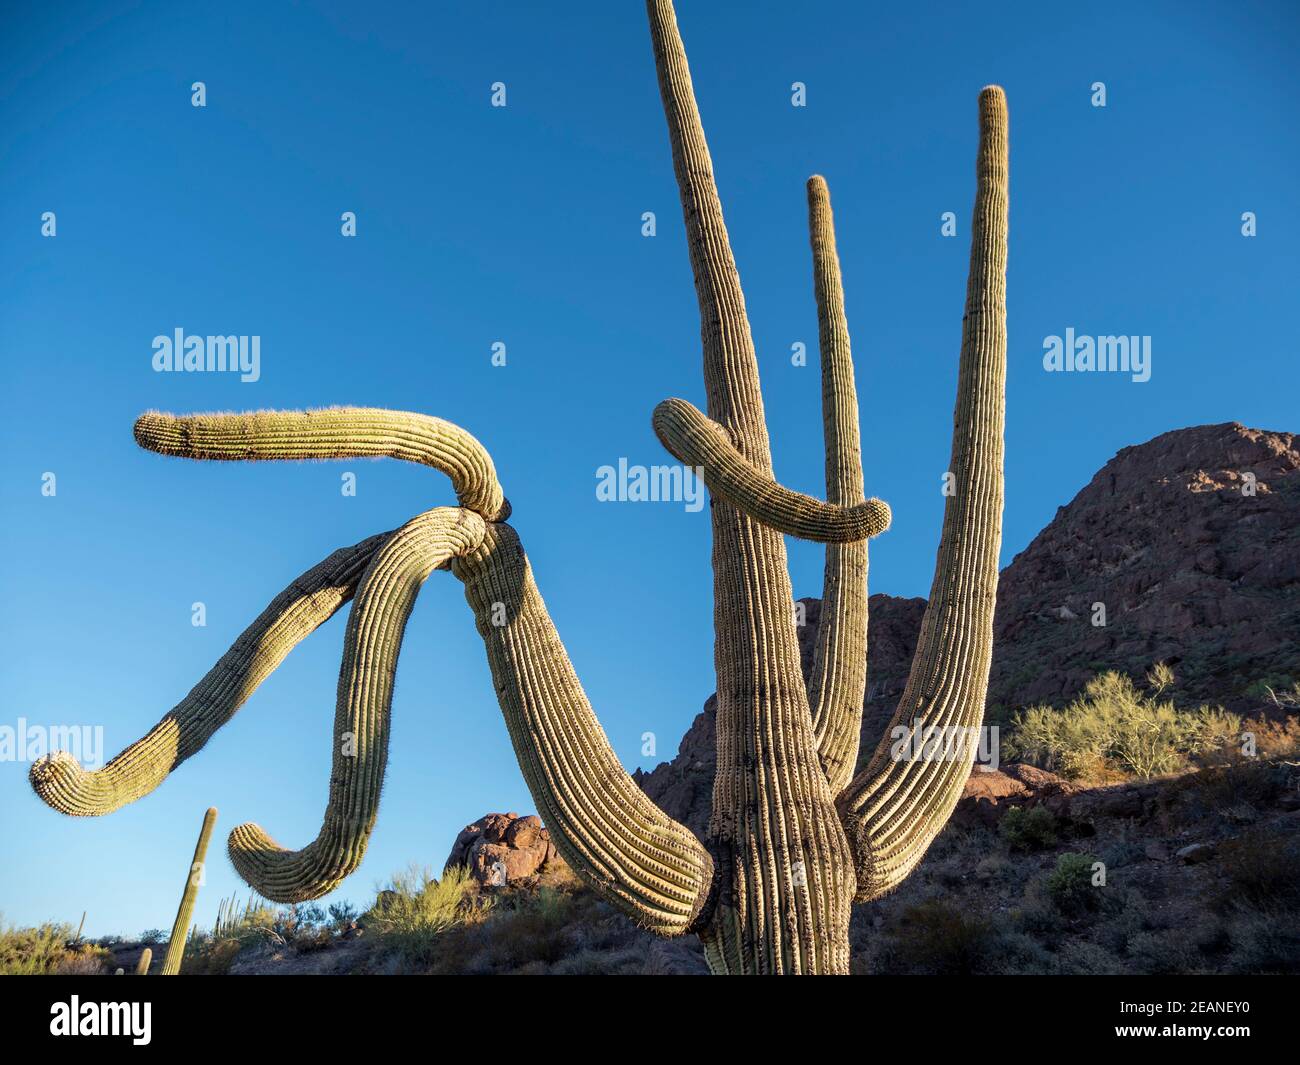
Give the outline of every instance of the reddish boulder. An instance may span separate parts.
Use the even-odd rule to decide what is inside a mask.
[[[524,816],[512,812],[488,814],[467,826],[459,833],[444,868],[459,866],[467,868],[473,878],[486,888],[497,889],[532,882],[550,863],[560,861],[547,829],[536,815]]]

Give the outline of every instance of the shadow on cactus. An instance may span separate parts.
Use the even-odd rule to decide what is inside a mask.
[[[535,802],[563,857],[595,890],[643,926],[666,935],[698,933],[714,973],[847,972],[850,904],[886,893],[911,871],[952,813],[972,759],[895,760],[885,740],[855,777],[866,668],[868,538],[889,526],[889,508],[864,495],[856,391],[827,184],[813,176],[807,190],[822,370],[827,500],[794,493],[775,482],[750,329],[675,14],[669,0],[648,0],[650,31],[700,310],[707,414],[676,398],[655,408],[654,430],[672,455],[703,470],[712,498],[718,756],[708,837],[703,841],[659,810],[628,776],[606,740],[542,600],[488,452],[457,425],[419,414],[357,408],[185,416],[147,413],[134,426],[139,445],[165,455],[210,460],[296,460],[386,456],[427,465],[450,476],[459,506],[429,509],[401,527],[331,554],[280,593],[196,687],[141,740],[92,774],[61,753],[32,766],[31,783],[44,801],[66,814],[103,815],[143,796],[206,743],[299,642],[352,599],[338,684],[329,798],[318,838],[299,851],[283,849],[257,824],[240,825],[229,835],[229,855],[242,877],[267,899],[289,903],[324,896],[359,866],[374,824],[387,757],[393,681],[404,627],[421,584],[434,569],[447,568],[462,582],[483,641],[514,750]],[[948,495],[933,585],[910,677],[892,725],[973,728],[981,723],[989,668],[1002,512],[1008,139],[1004,93],[991,86],[981,93],[970,269],[963,324]],[[802,678],[783,533],[826,543],[824,612],[809,681]]]

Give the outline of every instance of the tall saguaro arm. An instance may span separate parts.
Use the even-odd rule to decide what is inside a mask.
[[[839,795],[853,774],[859,749],[867,666],[868,604],[868,547],[866,540],[826,546],[821,615],[808,682],[808,694],[819,756],[833,795]],[[814,290],[818,313],[827,503],[836,507],[853,508],[865,506],[857,392],[829,191],[825,178],[815,175],[807,183],[810,240],[812,249]],[[882,503],[885,526],[889,520],[889,509]]]
[[[1008,115],[1001,88],[985,87],[979,98],[980,136],[969,277],[963,326],[951,462],[956,493],[947,497],[934,579],[907,685],[890,725],[870,761],[838,801],[854,849],[859,899],[872,899],[896,886],[915,867],[956,806],[976,754],[971,738],[982,722],[991,658],[1002,518],[1006,356],[1006,274],[1008,223]],[[900,726],[917,731],[913,734],[964,737],[963,756],[954,758],[892,757],[891,732]],[[907,746],[923,752],[923,742]]]

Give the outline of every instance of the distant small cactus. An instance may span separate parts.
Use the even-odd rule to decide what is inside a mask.
[[[200,834],[188,873],[181,901],[159,975],[179,975],[187,939],[187,933],[202,875],[208,845],[217,816],[217,808],[209,808],[205,814]]]

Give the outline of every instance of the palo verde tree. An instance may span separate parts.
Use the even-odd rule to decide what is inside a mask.
[[[814,288],[819,318],[827,484],[825,501],[790,491],[775,481],[752,336],[671,0],[647,0],[650,30],[700,311],[707,413],[677,398],[656,407],[652,423],[663,445],[682,462],[702,468],[711,494],[717,690],[717,764],[708,837],[702,840],[658,809],[626,774],[600,727],[542,599],[488,453],[469,432],[426,415],[360,408],[181,416],[147,412],[134,426],[139,445],[161,454],[208,460],[276,460],[387,456],[428,465],[450,476],[459,505],[430,509],[397,529],[336,552],[289,584],[198,685],[142,739],[94,773],[60,752],[32,766],[31,782],[42,799],[62,813],[100,816],[146,794],[207,742],[297,643],[353,598],[337,692],[333,765],[323,825],[317,839],[298,851],[281,848],[258,824],[240,825],[229,837],[229,853],[239,873],[264,897],[285,903],[320,897],[358,868],[374,823],[386,764],[393,679],[405,624],[421,584],[434,569],[447,568],[462,582],[486,649],[499,702],[526,782],[562,856],[593,888],[640,924],[666,936],[696,932],[716,973],[841,973],[848,970],[850,907],[892,889],[915,867],[952,812],[974,757],[893,757],[887,737],[895,725],[920,730],[973,729],[981,723],[989,670],[1003,498],[1008,137],[1005,97],[997,86],[981,91],[970,269],[963,320],[948,495],[932,588],[909,680],[885,738],[856,775],[866,668],[868,538],[888,528],[889,507],[864,495],[858,407],[828,189],[819,176],[807,182]],[[802,677],[783,534],[826,543],[823,616],[809,680]]]

